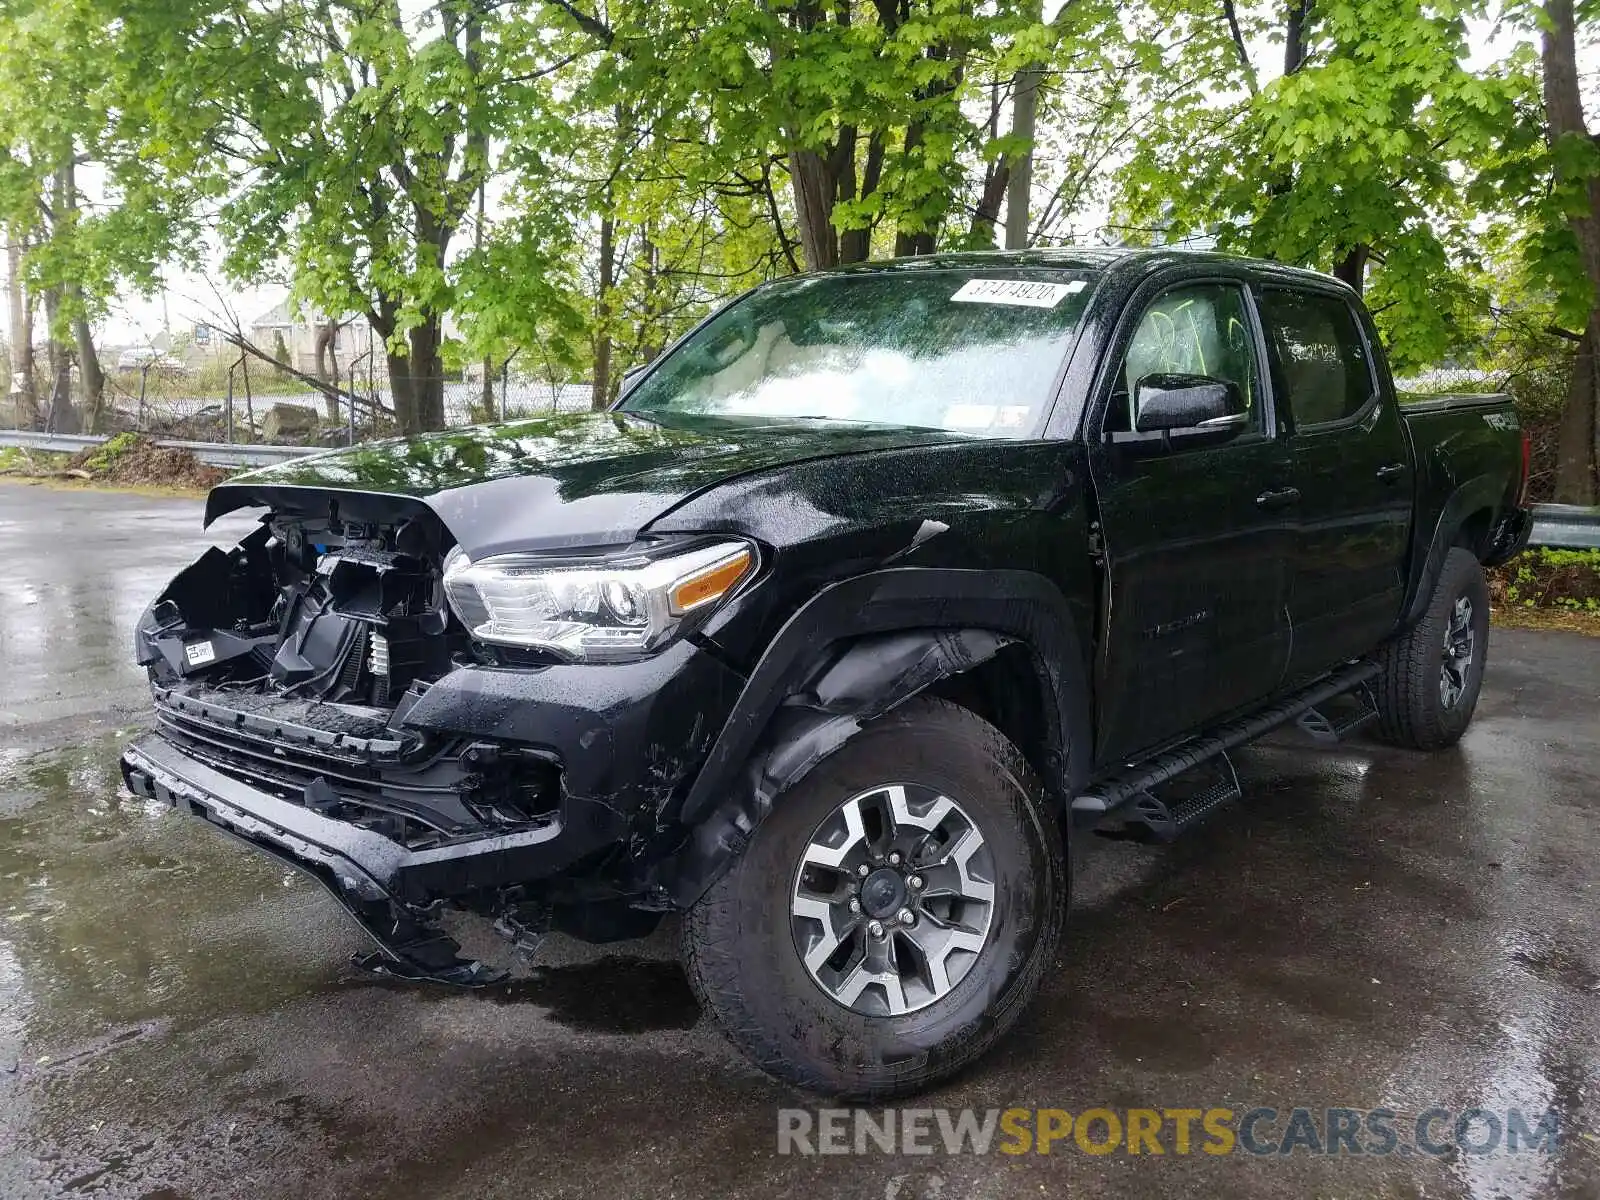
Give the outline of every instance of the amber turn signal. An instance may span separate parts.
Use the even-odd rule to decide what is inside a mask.
[[[682,614],[724,596],[746,576],[753,564],[753,553],[747,549],[740,549],[725,559],[674,583],[669,592],[670,611],[674,614]]]

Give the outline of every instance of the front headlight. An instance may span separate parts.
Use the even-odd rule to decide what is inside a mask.
[[[447,555],[442,573],[451,608],[477,641],[549,651],[567,660],[596,662],[629,660],[650,653],[668,641],[688,618],[706,613],[754,574],[758,563],[755,547],[743,542],[720,541],[661,556],[637,554],[615,559],[560,559],[530,554],[500,555],[473,562],[458,546]]]

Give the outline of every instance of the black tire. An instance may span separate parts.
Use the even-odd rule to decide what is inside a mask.
[[[1383,670],[1377,681],[1378,737],[1392,745],[1421,750],[1437,750],[1457,743],[1470,723],[1480,691],[1487,655],[1489,635],[1489,594],[1481,565],[1470,551],[1456,547],[1448,552],[1430,602],[1421,620],[1404,635],[1387,645],[1379,655]],[[1458,672],[1460,692],[1452,703],[1444,695],[1457,685],[1443,681],[1453,619],[1462,600],[1472,607],[1466,627],[1471,636],[1471,661]]]
[[[1049,814],[1045,794],[1024,758],[1004,736],[970,711],[944,701],[919,697],[869,725],[780,797],[741,858],[689,912],[684,924],[685,969],[705,1009],[715,1016],[730,1039],[762,1069],[784,1081],[818,1092],[861,1100],[913,1093],[955,1073],[979,1057],[1016,1022],[1054,957],[1067,899],[1067,870],[1060,826]],[[956,800],[970,815],[990,848],[994,900],[987,940],[952,990],[918,1010],[894,1016],[863,1014],[835,999],[809,974],[791,928],[790,902],[801,858],[820,824],[850,797],[896,782],[935,790]]]

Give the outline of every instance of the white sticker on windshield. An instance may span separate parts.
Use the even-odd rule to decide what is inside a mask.
[[[185,657],[189,666],[194,667],[215,661],[216,657],[215,648],[210,640],[186,644],[185,649]]]
[[[976,404],[955,404],[947,407],[944,414],[944,424],[951,428],[987,428],[994,422],[998,409],[996,405]]]
[[[1065,283],[1055,283],[1019,280],[974,278],[969,280],[950,297],[953,302],[984,303],[1043,308],[1053,308],[1066,296],[1077,293],[1085,288],[1087,281],[1077,280]]]

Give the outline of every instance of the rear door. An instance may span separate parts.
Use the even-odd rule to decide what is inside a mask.
[[[1257,293],[1277,395],[1289,421],[1293,482],[1300,495],[1289,601],[1294,640],[1288,673],[1293,682],[1319,674],[1347,659],[1368,653],[1395,627],[1405,595],[1405,567],[1413,501],[1413,467],[1401,420],[1381,372],[1372,332],[1348,296],[1339,292],[1273,286]]]
[[[1100,705],[1096,758],[1102,763],[1148,749],[1269,695],[1280,685],[1289,643],[1285,612],[1294,516],[1286,445],[1276,432],[1261,333],[1246,286],[1235,279],[1212,279],[1146,290],[1128,306],[1097,385],[1099,425],[1093,456],[1105,566],[1098,678]],[[1170,439],[1134,433],[1133,397],[1139,378],[1152,374],[1197,374],[1233,383],[1250,418],[1246,428],[1223,435],[1175,433]]]

